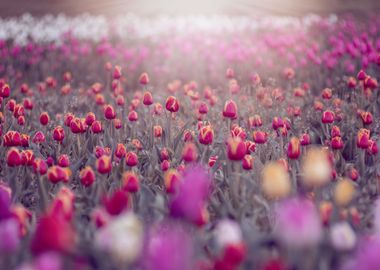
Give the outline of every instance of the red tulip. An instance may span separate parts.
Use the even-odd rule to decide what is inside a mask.
[[[128,194],[124,191],[119,189],[115,191],[110,195],[103,198],[103,204],[105,208],[110,215],[115,216],[120,214],[128,208],[129,200]]]
[[[137,165],[138,163],[138,157],[136,153],[131,151],[129,152],[127,152],[125,159],[126,165],[127,165],[131,167],[133,167]]]
[[[114,69],[113,74],[113,78],[116,79],[120,79],[122,74],[121,69],[121,67],[119,66],[115,66]]]
[[[47,163],[42,159],[38,158],[35,158],[33,164],[33,168],[35,173],[38,173],[40,175],[45,175],[48,169]]]
[[[369,145],[367,149],[368,152],[373,155],[377,155],[378,151],[378,146],[376,141],[374,140],[369,140]]]
[[[343,142],[342,138],[338,136],[334,137],[331,140],[331,145],[332,149],[342,149],[344,145]]]
[[[184,146],[182,152],[182,159],[186,162],[192,162],[196,160],[198,156],[197,148],[196,148],[195,144],[191,142],[186,142]]]
[[[119,143],[118,143],[115,150],[115,156],[119,158],[120,159],[124,157],[125,157],[127,150],[126,152],[126,148],[123,144]]]
[[[357,135],[357,145],[359,148],[366,149],[369,147],[370,134],[370,130],[362,128],[363,129],[360,129]]]
[[[34,157],[35,159],[34,153],[33,151],[29,149],[30,150],[25,150],[21,152],[21,155],[22,165],[28,166],[32,166],[34,162]]]
[[[262,144],[266,143],[267,139],[267,133],[262,131],[254,131],[253,134],[253,138],[254,142],[258,144]]]
[[[53,138],[55,141],[62,142],[65,136],[65,134],[64,129],[60,126],[58,126],[54,128],[53,133]]]
[[[210,125],[206,125],[208,126],[204,126],[200,129],[198,138],[200,143],[206,145],[212,144],[214,136],[214,132]]]
[[[4,84],[1,88],[0,86],[0,97],[5,98],[9,97],[10,95],[10,88],[8,84]]]
[[[71,122],[75,117],[74,115],[70,113],[66,113],[64,117],[64,125],[68,127],[70,127]]]
[[[235,119],[237,118],[238,110],[236,103],[232,100],[227,100],[225,104],[223,110],[223,116],[227,118]]]
[[[180,181],[180,175],[177,170],[173,169],[170,169],[165,173],[164,178],[164,182],[165,188],[167,193],[175,193],[178,187],[178,185]]]
[[[47,112],[42,112],[40,115],[40,121],[41,125],[46,126],[48,123],[50,119],[50,118]]]
[[[83,186],[87,187],[91,186],[94,182],[96,177],[94,172],[92,168],[89,166],[87,166],[81,170],[79,175],[80,179],[81,182]]]
[[[50,167],[47,172],[48,180],[54,184],[58,183],[59,182],[65,182],[65,183],[69,181],[70,173],[70,169],[66,168],[63,168],[59,166],[54,165]]]
[[[92,112],[90,112],[86,115],[85,122],[88,126],[91,126],[94,122],[95,120],[96,122],[96,117],[94,113]]]
[[[227,155],[230,160],[235,160],[233,161],[241,160],[243,159],[247,151],[246,145],[244,141],[239,137],[230,137],[227,141]]]
[[[198,112],[201,114],[207,114],[209,109],[206,103],[205,102],[201,102],[198,108]]]
[[[153,132],[154,130],[153,134],[154,132],[154,137],[155,137],[157,138],[162,136],[163,129],[162,128],[160,125],[157,125],[153,127]]]
[[[45,136],[43,132],[41,131],[37,131],[35,135],[34,134],[32,141],[34,142],[32,143],[39,144],[45,142]]]
[[[70,123],[70,129],[72,132],[72,133],[76,134],[81,133],[85,131],[85,129],[83,121],[79,118],[75,117]]]
[[[331,137],[339,137],[341,136],[341,132],[339,127],[335,125],[333,127],[332,125],[331,132]]]
[[[104,108],[104,115],[106,119],[111,120],[116,118],[116,113],[112,105],[106,105]]]
[[[124,172],[122,178],[122,182],[123,190],[129,192],[134,193],[138,191],[139,189],[139,179],[137,175],[134,172],[130,171],[126,171],[128,172]]]
[[[261,124],[263,124],[260,116],[256,114],[257,115],[252,116],[254,117],[249,117],[248,122],[249,120],[249,126],[252,127],[258,127],[263,125]]]
[[[332,90],[329,88],[325,88],[322,92],[322,98],[325,99],[331,99],[332,97]]]
[[[287,152],[287,156],[291,159],[297,159],[300,155],[300,140],[296,137],[292,137],[288,145]]]
[[[138,113],[135,111],[133,110],[129,112],[128,116],[128,120],[132,122],[137,121],[138,119]]]
[[[13,167],[18,166],[22,164],[22,161],[21,152],[16,148],[13,147],[9,149],[6,155],[6,158],[8,166]]]
[[[91,126],[91,131],[96,134],[99,133],[103,132],[102,131],[102,125],[100,121],[97,120],[93,122]]]
[[[165,106],[168,111],[173,112],[177,112],[179,109],[179,103],[177,99],[173,96],[169,96],[166,101],[166,105]]]
[[[141,74],[139,78],[139,80],[140,84],[145,85],[147,85],[149,82],[150,81],[149,78],[148,74],[145,72]]]
[[[68,155],[64,154],[63,154],[59,156],[57,162],[57,164],[61,167],[66,168],[64,167],[69,167],[70,165],[70,163]]]
[[[327,110],[328,111],[324,111],[322,115],[322,122],[326,124],[327,123],[332,123],[334,122],[334,118],[335,116],[334,112]]]
[[[110,157],[106,155],[101,155],[96,161],[96,165],[97,171],[101,174],[108,174],[111,172],[112,168],[111,158]]]
[[[364,125],[370,125],[373,121],[373,117],[371,113],[372,112],[364,112],[364,111],[360,113],[361,118]]]
[[[170,167],[170,161],[166,160],[162,161],[162,162],[160,166],[162,171],[167,171]]]
[[[301,135],[301,137],[300,142],[302,146],[305,146],[311,144],[311,139],[309,134],[305,133]]]
[[[248,154],[246,155],[245,155],[242,161],[242,168],[245,170],[251,170],[253,167],[254,158],[250,155]]]
[[[143,98],[143,103],[144,105],[149,106],[153,104],[153,99],[152,94],[148,91],[144,93]]]

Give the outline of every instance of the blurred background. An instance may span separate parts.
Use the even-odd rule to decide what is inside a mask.
[[[362,13],[366,11],[380,10],[380,0],[260,0],[164,0],[0,0],[0,17],[7,17],[17,16],[27,12],[35,16],[38,16],[50,13],[56,14],[63,13],[70,15],[75,15],[86,12],[94,14],[100,14],[109,16],[126,13],[133,13],[150,16],[157,14],[178,14],[182,15],[191,14],[217,14],[240,15],[263,15],[267,14],[282,15],[290,15],[295,16],[310,13],[316,13],[320,14],[348,12]]]

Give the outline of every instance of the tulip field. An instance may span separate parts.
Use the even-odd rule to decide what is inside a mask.
[[[185,16],[144,18],[132,15],[109,18],[90,15],[68,17],[63,15],[36,17],[30,15],[0,20],[0,269],[36,270],[93,269],[200,270],[305,270],[312,269],[373,270],[380,269],[380,164],[378,150],[380,131],[380,18],[375,14],[364,17],[342,14],[329,16],[281,17]]]

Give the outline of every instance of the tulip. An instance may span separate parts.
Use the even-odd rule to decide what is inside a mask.
[[[148,106],[152,105],[154,101],[153,100],[152,94],[148,91],[144,93],[143,98],[143,104],[147,106]]]
[[[104,115],[106,119],[111,120],[116,118],[116,113],[112,105],[106,105],[104,108]]]
[[[114,68],[113,75],[113,79],[117,79],[117,80],[121,78],[122,73],[121,71],[121,67],[116,65]]]
[[[225,104],[223,110],[223,116],[227,118],[236,119],[237,117],[237,107],[236,103],[232,100],[227,100]]]
[[[119,158],[120,159],[121,159],[125,156],[127,151],[126,152],[126,148],[123,144],[119,143],[118,143],[115,150],[115,156]]]
[[[343,207],[347,206],[351,201],[353,198],[355,194],[355,186],[354,186],[352,181],[348,179],[343,179],[339,181],[338,181],[335,187],[334,194],[334,199],[337,205]]]
[[[289,177],[288,173],[284,168],[284,166],[279,163],[273,162],[268,162],[265,166],[262,172],[262,177],[261,188],[265,196],[266,196],[270,199],[281,199],[286,197],[290,194],[291,190],[291,186]]]
[[[262,144],[266,143],[267,139],[267,133],[262,131],[254,131],[253,134],[253,138],[254,142],[258,144]]]
[[[135,193],[139,190],[139,179],[137,175],[133,172],[132,171],[128,171],[123,173],[122,180],[123,190],[128,192]]]
[[[29,139],[30,139],[28,135],[26,134],[22,134],[20,135],[21,139],[21,146],[25,147],[29,147]]]
[[[25,150],[21,152],[21,155],[22,165],[28,166],[32,166],[34,161],[35,155],[34,157],[34,152],[31,150]]]
[[[10,95],[10,88],[8,84],[4,84],[1,88],[0,86],[0,97],[5,98],[9,97]]]
[[[301,137],[300,142],[302,146],[305,146],[311,144],[311,139],[309,134],[305,133],[301,135]]]
[[[239,137],[232,137],[227,140],[227,155],[230,160],[235,160],[233,161],[241,160],[243,159],[247,151],[246,145],[244,141]]]
[[[138,119],[138,113],[135,111],[133,110],[129,112],[128,116],[128,120],[132,122],[137,121]]]
[[[165,106],[168,111],[173,112],[177,112],[179,109],[179,103],[177,99],[173,96],[169,96],[166,101],[166,105]]]
[[[17,148],[13,147],[7,151],[6,158],[8,166],[13,167],[18,166],[22,164],[22,160],[21,153]]]
[[[300,140],[296,137],[292,137],[288,145],[287,152],[287,156],[291,159],[297,159],[300,155]]]
[[[329,88],[325,88],[322,92],[322,98],[325,99],[331,99],[332,97],[332,90]]]
[[[162,136],[163,130],[161,126],[159,125],[157,125],[153,127],[153,131],[154,137],[158,138]]]
[[[276,130],[279,128],[284,126],[283,120],[282,119],[278,117],[274,117],[272,123],[272,127],[275,131]]]
[[[45,142],[45,136],[43,132],[41,131],[37,131],[33,137],[32,139],[33,143],[37,144],[41,144],[41,143]]]
[[[216,161],[218,158],[217,156],[211,156],[209,159],[208,163],[209,167],[213,167],[215,165]]]
[[[81,182],[83,186],[87,187],[91,186],[94,182],[96,177],[95,178],[95,174],[93,170],[90,166],[87,166],[81,170],[79,175],[80,179]]]
[[[50,119],[50,118],[47,112],[42,112],[44,113],[41,113],[40,117],[40,121],[41,125],[46,126],[48,123]]]
[[[69,167],[70,165],[69,157],[65,154],[63,154],[59,156],[57,162],[57,164],[61,167],[66,168],[64,167]]]
[[[128,208],[129,203],[129,199],[128,195],[125,191],[118,189],[111,194],[104,197],[103,196],[102,202],[109,215],[115,216],[119,215]]]
[[[206,103],[205,102],[201,102],[198,108],[198,112],[201,114],[207,114],[209,110],[209,109]]]
[[[331,140],[331,145],[332,149],[342,149],[344,145],[343,142],[342,138],[338,136],[334,137]]]
[[[182,152],[182,159],[186,162],[192,162],[196,160],[198,156],[197,149],[194,143],[190,142],[187,142],[184,146]]]
[[[340,137],[341,136],[341,132],[339,127],[334,125],[333,127],[332,125],[331,132],[331,136],[332,138],[336,137]]]
[[[252,155],[246,154],[243,159],[242,162],[242,168],[245,170],[251,170],[253,167],[254,158],[251,156]]]
[[[177,170],[173,169],[169,169],[169,170],[165,172],[164,177],[164,181],[165,189],[167,193],[175,193],[178,187],[180,180],[180,175]]]
[[[71,121],[76,117],[72,114],[70,113],[66,113],[68,114],[65,114],[64,119],[64,125],[68,127],[70,127]]]
[[[90,112],[86,115],[85,122],[88,126],[91,126],[94,122],[95,120],[96,122],[96,117],[94,113],[92,112]]]
[[[333,123],[334,121],[335,116],[334,112],[327,110],[323,112],[322,117],[322,123],[326,124],[327,123]]]
[[[370,135],[370,130],[362,128],[362,129],[359,130],[357,136],[357,147],[361,148],[362,149],[367,149],[369,147]]]
[[[308,151],[304,157],[302,164],[303,177],[302,179],[306,185],[314,187],[318,187],[326,184],[330,180],[331,176],[332,169],[329,161],[328,152],[324,149],[313,148],[308,150]]]
[[[374,140],[369,140],[369,145],[367,149],[368,152],[372,155],[377,155],[378,151],[378,146],[376,141]]]
[[[227,79],[233,79],[235,75],[234,72],[235,71],[231,68],[228,68],[226,71],[225,75]]]
[[[70,123],[70,129],[72,132],[72,133],[76,134],[84,132],[85,129],[84,124],[80,118],[75,117]]]
[[[23,104],[24,108],[28,110],[32,110],[33,108],[33,102],[30,98],[26,98],[25,100],[24,98]]]
[[[257,127],[262,126],[262,121],[260,116],[256,114],[256,115],[253,116],[248,118],[249,126],[252,127]]]
[[[200,129],[198,137],[200,143],[205,145],[209,145],[213,143],[214,136],[214,132],[211,126],[209,125],[205,126],[204,126]]]
[[[54,184],[58,183],[59,182],[65,182],[65,183],[69,181],[70,173],[69,169],[67,167],[66,169],[59,166],[53,165],[55,166],[52,166],[48,169],[47,174],[48,180]]]
[[[113,126],[114,124],[115,129],[121,129],[122,127],[122,122],[119,118],[115,118],[113,121]]]
[[[96,165],[97,171],[101,174],[108,174],[111,172],[112,168],[111,158],[110,157],[106,155],[101,155],[96,161]]]
[[[148,74],[145,72],[141,74],[139,78],[139,83],[143,85],[145,85],[149,84],[149,80],[150,82]]]
[[[371,113],[370,112],[366,112],[362,111],[360,115],[363,123],[365,125],[370,125],[373,121],[373,117]]]
[[[91,131],[95,134],[101,133],[102,131],[102,125],[100,121],[96,120],[92,123],[91,127]]]
[[[170,161],[166,160],[164,160],[161,164],[160,166],[162,171],[167,171],[170,167]]]
[[[129,152],[127,152],[125,159],[126,165],[127,165],[131,167],[133,167],[137,165],[138,163],[138,157],[136,153],[131,151]]]

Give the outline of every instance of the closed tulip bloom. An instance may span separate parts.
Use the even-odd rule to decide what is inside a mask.
[[[162,128],[160,125],[157,125],[153,127],[153,129],[154,137],[158,138],[162,136],[163,129]]]
[[[369,146],[370,134],[370,130],[362,128],[362,129],[359,130],[357,136],[357,147],[361,148],[362,149],[367,149]]]
[[[139,189],[140,184],[139,183],[139,179],[137,175],[133,172],[132,171],[128,171],[123,173],[122,180],[123,190],[133,193],[137,192]]]
[[[311,139],[309,134],[305,133],[301,135],[300,142],[302,146],[305,146],[311,144]]]
[[[192,162],[196,160],[198,156],[197,148],[196,148],[195,144],[191,142],[187,142],[184,146],[182,152],[182,159],[187,162]]]
[[[251,117],[249,117],[248,122],[250,127],[258,127],[263,125],[262,120],[260,116],[256,114],[257,115],[255,115]]]
[[[253,138],[254,142],[258,144],[262,144],[266,143],[267,139],[267,133],[262,131],[254,131],[253,134]]]
[[[148,91],[144,93],[143,98],[143,104],[147,106],[148,106],[152,105],[154,101],[153,100],[152,94]]]
[[[37,131],[33,137],[32,139],[33,143],[37,144],[41,144],[41,143],[45,142],[45,136],[43,132],[41,131]]]
[[[21,155],[22,165],[28,166],[32,166],[34,161],[35,155],[34,157],[34,152],[32,150],[28,149],[29,150],[25,150],[21,152]]]
[[[92,168],[89,166],[87,166],[81,170],[79,175],[80,179],[81,182],[83,186],[87,187],[91,186],[94,182],[96,177],[94,172]]]
[[[330,111],[331,110],[327,110],[323,112],[322,117],[322,123],[326,124],[327,123],[333,123],[334,121],[335,116],[334,112]]]
[[[200,129],[198,137],[200,143],[206,145],[212,144],[214,137],[214,132],[211,126],[207,125],[208,126],[204,126]]]
[[[116,113],[112,105],[106,105],[104,108],[104,115],[106,119],[111,120],[116,118]]]
[[[97,171],[101,174],[108,174],[111,172],[112,168],[111,158],[110,157],[106,155],[101,155],[96,161],[96,165]]]
[[[361,112],[360,116],[364,125],[370,125],[373,121],[373,117],[371,113],[372,112],[363,112],[365,111]]]
[[[138,113],[135,111],[133,110],[129,112],[128,116],[128,120],[132,122],[137,121],[138,119]]]
[[[121,68],[120,66],[116,65],[114,68],[113,75],[113,79],[117,79],[117,80],[121,78],[122,73]]]
[[[115,156],[119,158],[119,159],[123,158],[126,154],[127,150],[126,152],[126,146],[125,148],[124,144],[118,143],[115,150]]]
[[[233,161],[241,160],[243,159],[247,151],[246,145],[244,141],[239,137],[230,137],[227,141],[227,155],[230,160],[235,160]]]
[[[145,72],[141,74],[139,78],[139,83],[143,85],[145,85],[149,84],[149,80],[150,82],[148,74]]]
[[[341,132],[339,127],[335,125],[333,127],[332,125],[331,132],[331,137],[335,137],[339,136],[339,137],[341,136]]]
[[[167,148],[162,148],[160,152],[160,159],[161,161],[170,159],[170,156],[168,151]]]
[[[227,102],[226,100],[223,110],[223,116],[227,118],[236,119],[237,117],[238,111],[237,104],[232,100],[228,100]]]
[[[115,129],[121,129],[122,127],[122,123],[121,119],[117,118],[116,117],[113,121],[113,126],[114,124]]]
[[[10,86],[8,84],[4,84],[1,88],[0,86],[0,97],[4,98],[8,98],[10,95]]]
[[[376,141],[374,140],[369,140],[369,145],[367,149],[368,152],[372,155],[377,155],[378,151],[378,146]]]
[[[344,145],[343,142],[342,138],[338,136],[334,137],[331,140],[331,145],[332,149],[342,149]]]
[[[283,122],[282,118],[278,117],[274,117],[272,121],[272,127],[275,131],[276,130],[279,128],[284,126],[284,122]]]
[[[29,141],[30,137],[26,134],[21,134],[21,146],[25,147],[29,147]]]
[[[13,147],[9,149],[6,155],[6,158],[8,166],[13,167],[18,166],[22,164],[22,159],[21,152],[16,148]]]
[[[325,99],[331,99],[332,97],[332,90],[329,88],[325,88],[322,92],[322,98]]]
[[[234,72],[235,71],[231,68],[228,68],[226,71],[225,75],[227,79],[233,79],[235,75]]]
[[[175,193],[178,187],[178,185],[180,181],[180,176],[179,172],[175,169],[170,169],[164,173],[164,181],[165,189],[167,193]]]
[[[169,96],[166,101],[166,105],[165,106],[168,111],[173,112],[177,112],[179,109],[179,103],[177,99],[173,96]]]
[[[64,117],[64,125],[68,127],[70,127],[70,125],[71,121],[76,117],[74,115],[70,113],[66,113]]]
[[[86,115],[85,122],[88,126],[91,126],[94,122],[96,119],[96,117],[94,113],[92,112],[90,112]]]
[[[247,155],[246,154],[242,160],[242,168],[245,170],[251,170],[253,167],[254,157],[248,154]]]
[[[357,75],[357,79],[360,81],[364,81],[367,76],[367,74],[362,70],[360,70]]]
[[[288,145],[287,152],[287,156],[291,159],[297,159],[300,155],[300,140],[296,137],[292,137]]]
[[[170,167],[170,161],[168,160],[164,160],[161,164],[160,166],[162,171],[167,171]]]
[[[198,112],[201,114],[207,114],[209,109],[206,103],[205,102],[201,102],[198,108]]]
[[[92,123],[91,127],[91,131],[95,134],[101,133],[102,131],[102,125],[100,121],[96,120]]]
[[[70,123],[70,130],[75,134],[82,133],[84,130],[85,129],[82,121],[80,118],[75,117]]]
[[[40,121],[41,125],[46,126],[49,122],[50,118],[47,112],[42,112],[44,113],[41,113],[40,117]]]
[[[70,163],[68,155],[64,154],[63,154],[59,156],[57,162],[60,167],[69,167],[70,165]]]
[[[126,165],[127,165],[131,167],[136,166],[138,163],[138,157],[136,153],[131,151],[129,152],[127,152],[125,159]]]
[[[33,108],[33,101],[29,98],[25,98],[23,102],[23,104],[24,108],[28,110],[32,110]]]

